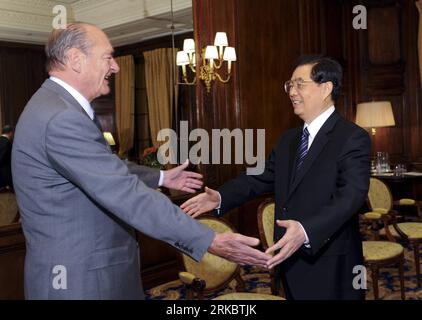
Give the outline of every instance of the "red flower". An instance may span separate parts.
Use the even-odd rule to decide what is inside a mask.
[[[149,147],[151,148],[146,148],[143,153],[143,157],[145,157],[153,153],[156,153],[158,149],[155,147]]]

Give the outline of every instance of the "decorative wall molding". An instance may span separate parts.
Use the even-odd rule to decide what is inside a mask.
[[[123,45],[165,35],[170,34],[171,15],[170,0],[64,0],[59,1],[43,0],[0,0],[0,41],[11,41],[40,44],[45,43],[52,28],[52,23],[54,16],[52,10],[56,4],[65,5],[68,11],[68,21],[83,21],[96,24],[108,34],[113,45]],[[177,28],[176,32],[185,32],[192,29],[192,0],[173,0],[174,23]]]

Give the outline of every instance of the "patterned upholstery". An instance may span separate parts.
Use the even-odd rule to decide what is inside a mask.
[[[265,294],[251,293],[228,293],[230,294],[225,294],[217,297],[212,300],[285,300],[284,298],[277,296]]]
[[[401,245],[393,242],[385,241],[365,241],[362,243],[363,247],[363,253],[365,261],[376,261],[388,259],[393,258],[403,253],[404,249]]]
[[[391,210],[393,206],[392,198],[390,192],[388,188],[381,180],[374,178],[370,178],[370,185],[368,193],[368,198],[371,208],[381,208]],[[374,209],[371,210],[375,211]]]
[[[238,267],[236,264],[220,257],[214,255],[207,252],[199,263],[184,254],[183,256],[183,261],[186,271],[203,280],[206,282],[205,290],[211,290],[218,287],[223,283],[230,280]],[[222,220],[202,218],[197,220],[219,233],[230,232],[235,232],[232,228]]]
[[[11,224],[14,220],[15,219],[18,212],[18,208],[16,198],[14,193],[10,192],[1,192],[0,195],[0,226],[5,225]]]
[[[381,213],[373,211],[369,212],[368,212],[363,215],[365,219],[370,220],[379,220],[381,217]]]
[[[414,222],[405,222],[403,223],[398,223],[397,225],[401,231],[408,236],[410,240],[414,239],[415,240],[422,239],[422,223]],[[389,229],[392,235],[397,238],[400,238],[400,236],[396,231],[394,227],[390,226]],[[380,235],[385,235],[385,231],[384,229],[380,231]]]
[[[378,213],[381,214],[386,214],[390,211],[388,209],[384,208],[374,208],[373,211]]]

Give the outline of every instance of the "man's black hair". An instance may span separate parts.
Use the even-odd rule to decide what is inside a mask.
[[[332,81],[333,85],[333,89],[331,94],[333,101],[337,101],[340,95],[341,91],[343,72],[342,68],[339,62],[329,57],[322,55],[303,55],[296,61],[295,69],[300,66],[308,65],[312,65],[311,74],[311,79],[315,82],[319,84]]]

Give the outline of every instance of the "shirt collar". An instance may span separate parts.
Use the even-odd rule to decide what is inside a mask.
[[[92,121],[94,118],[94,112],[89,102],[84,96],[71,86],[62,80],[58,78],[51,76],[50,75],[50,80],[54,81],[55,82],[64,88],[82,107],[91,119]]]
[[[303,128],[307,128],[309,133],[312,138],[314,138],[320,129],[327,120],[335,110],[335,108],[333,104],[331,107],[330,107],[321,114],[316,118],[309,124],[305,123]]]

